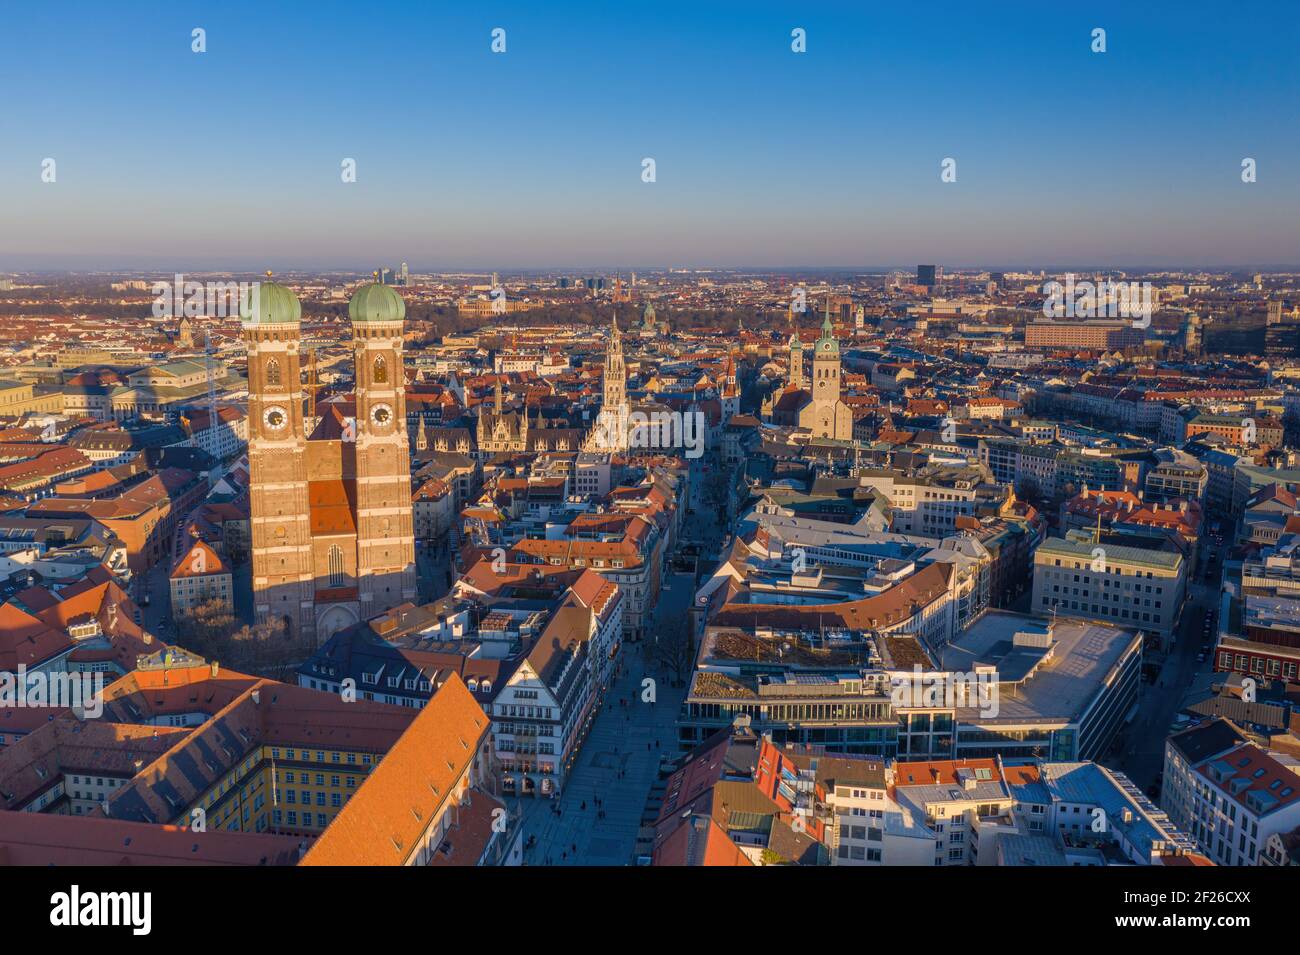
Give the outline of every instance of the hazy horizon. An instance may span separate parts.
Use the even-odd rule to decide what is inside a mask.
[[[964,264],[939,261],[889,265],[756,265],[750,264],[719,266],[699,264],[652,265],[602,264],[563,265],[458,264],[419,265],[407,262],[412,275],[474,274],[512,276],[563,274],[572,276],[629,274],[698,273],[796,275],[805,273],[867,275],[901,272],[914,273],[918,264],[934,264],[943,267],[945,274],[990,272],[1062,274],[1069,271],[1084,274],[1114,272],[1133,274],[1168,272],[1235,274],[1299,274],[1300,264],[1178,264],[1147,266],[1130,263]],[[269,267],[274,275],[368,275],[379,265],[398,270],[403,260],[391,259],[366,265],[287,265],[281,262],[224,265],[214,260],[202,263],[95,265],[60,267],[45,265],[12,265],[0,256],[0,273],[60,276],[167,274],[197,274],[263,275]]]

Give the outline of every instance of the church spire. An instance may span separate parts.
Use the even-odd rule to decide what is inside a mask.
[[[621,335],[617,323],[617,316],[615,312],[611,321],[610,338],[607,348],[603,383],[605,404],[612,408],[622,406],[625,400],[626,390],[626,374],[621,342]]]
[[[627,400],[627,376],[616,312],[611,321],[609,340],[607,344],[602,384],[603,398],[600,412],[590,442],[593,450],[627,450],[627,424],[630,411]]]

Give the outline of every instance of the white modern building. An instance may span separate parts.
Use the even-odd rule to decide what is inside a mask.
[[[1161,803],[1173,821],[1193,837],[1207,857],[1221,865],[1261,865],[1270,837],[1286,835],[1300,825],[1300,779],[1295,758],[1265,751],[1251,743],[1230,721],[1213,718],[1174,735],[1166,741]]]

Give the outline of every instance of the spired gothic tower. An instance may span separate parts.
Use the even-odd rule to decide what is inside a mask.
[[[837,401],[840,396],[840,376],[841,366],[839,346],[831,321],[829,309],[827,307],[822,328],[822,332],[814,347],[813,368],[813,382],[811,386],[814,401],[831,402]]]
[[[257,620],[282,619],[293,636],[314,634],[314,576],[307,470],[307,438],[303,416],[303,395],[300,377],[299,325],[302,307],[292,291],[270,281],[261,283],[241,301],[241,319],[248,357],[250,501],[252,582]]]
[[[724,382],[721,394],[721,402],[724,422],[732,416],[739,413],[740,403],[740,392],[738,386],[734,359],[729,354],[726,367]]]
[[[595,451],[625,451],[629,446],[630,409],[626,394],[626,372],[620,333],[615,315],[611,324],[609,342],[607,346],[603,379],[603,399],[596,425],[585,449]]]
[[[788,345],[789,351],[789,387],[801,389],[804,385],[804,373],[803,369],[804,359],[804,348],[799,338],[797,328],[792,331]]]
[[[405,307],[403,300],[391,287],[373,283],[358,290],[349,303],[349,316],[353,325],[355,365],[355,402],[357,569],[358,594],[362,620],[417,597],[403,357],[402,353]]]
[[[814,436],[842,440],[852,440],[852,409],[840,398],[841,380],[841,356],[828,309],[825,315],[821,334],[815,343],[812,364],[812,376],[809,388],[812,394],[811,401],[800,410],[799,425],[808,428]]]
[[[615,316],[611,324],[610,339],[607,348],[603,381],[603,404],[610,409],[622,409],[626,404],[626,375],[621,336]]]

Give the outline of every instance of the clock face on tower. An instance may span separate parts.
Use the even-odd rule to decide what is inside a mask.
[[[371,418],[375,425],[381,428],[387,427],[392,422],[392,410],[390,406],[386,404],[381,403],[375,405],[371,411]]]
[[[283,408],[276,406],[270,406],[264,412],[263,419],[267,427],[273,431],[278,431],[284,428],[287,422],[287,415]]]

